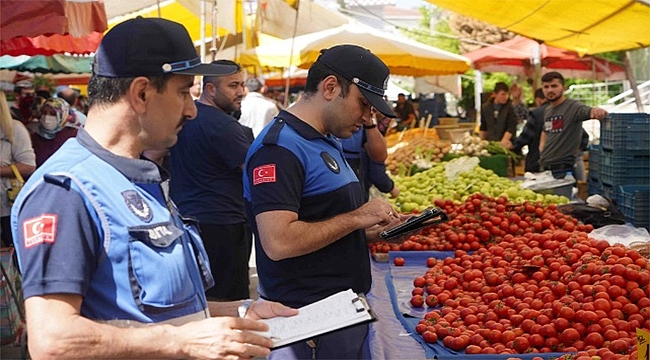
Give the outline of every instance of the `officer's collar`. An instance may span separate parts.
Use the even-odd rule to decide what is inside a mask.
[[[277,117],[282,119],[304,138],[308,140],[324,138],[333,138],[330,136],[325,136],[319,132],[314,128],[310,125],[289,112],[285,110],[281,110]]]
[[[131,181],[135,183],[160,183],[162,180],[160,171],[157,165],[152,161],[143,159],[133,159],[119,156],[105,149],[82,128],[80,128],[76,137],[77,141],[95,155],[115,168]]]

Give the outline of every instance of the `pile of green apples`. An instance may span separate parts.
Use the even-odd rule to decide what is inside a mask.
[[[507,178],[498,176],[492,171],[476,166],[472,170],[461,173],[455,179],[451,180],[447,177],[445,170],[446,162],[442,162],[426,170],[407,177],[394,177],[395,184],[400,190],[399,196],[389,201],[403,213],[420,212],[432,205],[435,200],[439,199],[463,202],[471,195],[475,193],[481,193],[487,196],[498,197],[504,194],[512,203],[531,202],[540,202],[545,205],[552,204],[563,204],[569,202],[569,199],[563,196],[552,194],[540,194],[528,189],[521,188],[521,181],[513,181]]]

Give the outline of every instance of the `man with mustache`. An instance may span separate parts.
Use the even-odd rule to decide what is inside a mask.
[[[273,340],[255,333],[269,328],[256,319],[297,313],[280,304],[262,301],[222,303],[208,302],[203,291],[214,283],[207,266],[207,257],[195,227],[183,218],[167,193],[166,173],[154,163],[141,157],[144,150],[169,148],[175,144],[181,125],[196,116],[197,110],[189,92],[195,75],[222,76],[235,73],[238,69],[230,65],[202,64],[186,29],[180,24],[164,19],[139,17],[116,25],[104,37],[97,51],[88,88],[90,106],[86,124],[35,172],[20,193],[12,210],[12,228],[22,273],[30,358],[83,359],[107,358],[174,359],[249,358],[268,355]],[[237,306],[249,305],[238,317]]]
[[[178,143],[170,150],[171,160],[171,196],[178,205],[182,214],[198,220],[200,232],[207,251],[216,286],[206,292],[208,299],[217,301],[245,299],[249,297],[249,272],[248,264],[252,243],[252,233],[246,219],[243,196],[242,169],[250,142],[241,124],[230,114],[241,109],[241,102],[245,94],[245,77],[239,65],[229,60],[216,60],[213,64],[236,67],[236,73],[220,76],[204,76],[203,81],[203,90],[196,103],[198,114],[195,120],[187,124],[179,134]]]

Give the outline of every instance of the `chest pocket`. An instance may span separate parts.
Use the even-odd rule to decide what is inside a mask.
[[[186,253],[190,250],[185,248],[182,239],[183,231],[171,223],[167,222],[129,228],[130,237],[128,263],[130,285],[134,300],[138,306],[143,312],[153,314],[173,310],[184,306],[195,299],[196,291],[189,267],[195,264],[187,261]]]

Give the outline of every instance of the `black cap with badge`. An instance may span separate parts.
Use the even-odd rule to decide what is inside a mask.
[[[372,54],[369,50],[356,45],[338,45],[321,51],[321,54],[317,60],[356,85],[371,105],[387,117],[395,118],[395,114],[389,105],[384,99],[384,95],[389,78],[389,69],[376,55]]]
[[[166,19],[137,17],[123,22],[115,26],[104,36],[96,53],[92,74],[105,77],[121,78],[143,76],[157,76],[169,73],[188,75],[222,76],[236,73],[238,69],[235,65],[203,64],[195,49],[189,34],[183,25]]]

